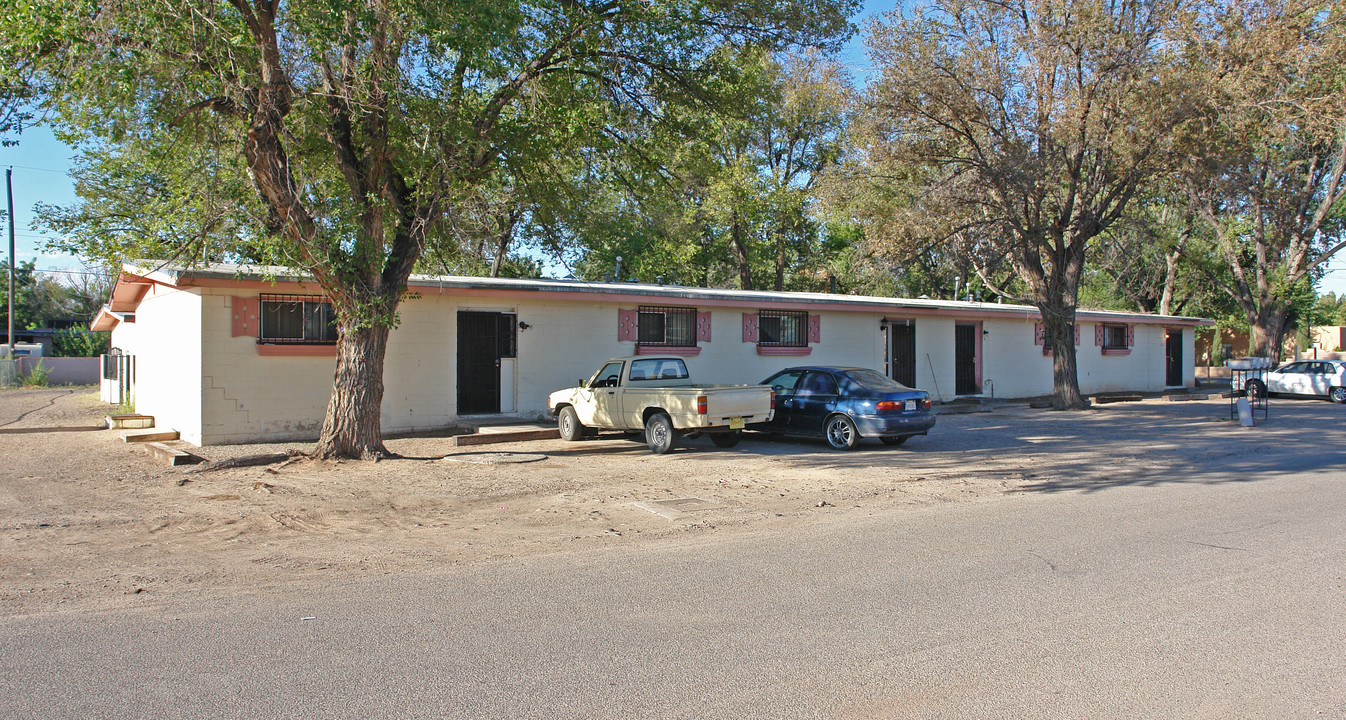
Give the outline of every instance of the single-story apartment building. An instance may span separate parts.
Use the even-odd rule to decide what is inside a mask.
[[[1052,392],[1052,360],[1037,308],[1024,305],[789,292],[751,291],[576,280],[414,276],[387,348],[381,423],[385,433],[419,432],[454,426],[481,416],[543,416],[548,394],[591,374],[608,357],[639,354],[675,354],[685,357],[695,381],[711,384],[756,383],[784,366],[807,364],[871,367],[946,402],[960,397],[1031,397]],[[220,264],[191,268],[127,263],[93,329],[111,331],[113,348],[135,359],[135,408],[196,445],[316,438],[330,396],[335,364],[335,338],[331,307],[315,283],[283,269]],[[1194,329],[1211,323],[1199,318],[1084,310],[1077,314],[1078,376],[1082,392],[1153,391],[1194,385]]]

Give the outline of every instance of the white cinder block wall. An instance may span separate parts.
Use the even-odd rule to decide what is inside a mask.
[[[639,297],[505,289],[422,286],[400,306],[400,324],[391,333],[385,363],[382,422],[385,433],[437,429],[457,424],[457,313],[461,310],[512,312],[528,328],[518,330],[514,378],[503,394],[514,397],[514,415],[541,417],[546,411],[547,394],[591,375],[606,358],[634,354],[635,343],[618,341],[618,313],[644,304],[692,307],[711,314],[711,340],[699,343],[700,355],[686,358],[695,380],[707,383],[755,383],[790,365],[849,365],[884,370],[886,336],[879,322],[900,323],[907,319],[915,324],[916,384],[946,402],[955,398],[955,325],[960,322],[981,322],[983,395],[1001,398],[1040,396],[1052,392],[1051,360],[1034,341],[1036,317],[1030,310],[990,307],[844,308],[800,302],[784,306],[821,316],[820,339],[806,356],[762,356],[742,338],[743,313],[761,310],[752,299]],[[255,333],[233,338],[234,299],[255,299],[259,292],[313,293],[312,285],[217,282],[204,287],[153,285],[136,310],[137,322],[116,326],[112,343],[137,357],[137,411],[155,415],[159,426],[176,428],[189,443],[208,444],[315,438],[331,394],[335,357],[259,355]],[[1131,390],[1157,391],[1165,388],[1165,325],[1140,323],[1130,316],[1135,338],[1130,354],[1104,356],[1095,342],[1096,320],[1081,320],[1077,355],[1081,390],[1085,393]],[[1184,384],[1194,385],[1194,329],[1188,320],[1183,332]]]
[[[155,416],[156,427],[176,429],[183,440],[199,445],[204,443],[201,420],[203,407],[202,384],[203,343],[215,340],[202,332],[201,298],[198,293],[155,284],[151,286],[135,311],[136,323],[119,323],[113,330],[111,344],[136,357],[135,409],[139,413]]]

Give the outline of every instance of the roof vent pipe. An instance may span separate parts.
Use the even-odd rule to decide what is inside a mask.
[[[619,255],[615,257],[616,263],[613,278],[614,281],[620,281],[620,277],[621,265],[623,257]]]

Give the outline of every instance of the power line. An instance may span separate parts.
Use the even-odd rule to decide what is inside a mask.
[[[21,165],[10,164],[8,167],[42,172],[46,172],[69,176],[69,170],[59,170],[55,169]]]

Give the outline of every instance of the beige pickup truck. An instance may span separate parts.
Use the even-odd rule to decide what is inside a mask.
[[[572,441],[599,430],[644,431],[647,444],[653,453],[662,454],[674,448],[680,436],[707,433],[717,446],[727,448],[736,445],[746,424],[769,421],[774,411],[774,394],[771,387],[760,385],[699,385],[692,383],[682,357],[637,356],[610,359],[588,381],[580,380],[578,386],[551,393],[548,400],[550,413],[556,418],[562,438]]]

